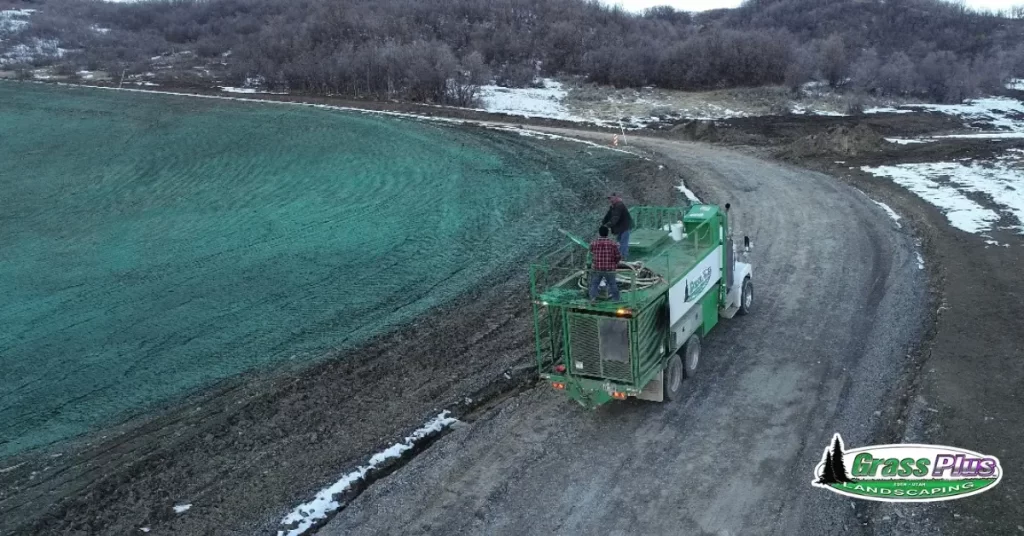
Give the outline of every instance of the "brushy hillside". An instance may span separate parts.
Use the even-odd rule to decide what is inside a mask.
[[[37,9],[24,23],[0,33],[0,67],[26,75],[29,64],[56,66],[58,72],[71,76],[83,69],[154,78],[158,83],[256,85],[271,89],[376,99],[398,99],[459,105],[473,104],[477,85],[492,79],[512,87],[529,84],[539,75],[579,75],[598,83],[627,87],[654,86],[688,90],[783,84],[798,87],[812,78],[881,95],[912,95],[939,101],[955,101],[1003,87],[1008,76],[1024,74],[1024,21],[1019,10],[1007,13],[981,13],[938,0],[750,0],[738,9],[693,14],[662,7],[637,15],[583,0],[186,0],[111,3],[94,0],[37,0],[8,5],[12,8]]]

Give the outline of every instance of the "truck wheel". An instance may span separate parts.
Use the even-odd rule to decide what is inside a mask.
[[[701,352],[701,343],[699,335],[693,334],[685,345],[682,351],[684,368],[683,373],[685,378],[692,378],[695,374],[699,363]]]
[[[683,377],[683,363],[678,353],[672,355],[666,364],[663,376],[663,398],[668,401],[674,401],[680,399],[682,390],[681,388]]]
[[[751,309],[753,298],[753,286],[749,277],[744,279],[741,294],[740,307],[736,314],[743,315],[748,315]]]

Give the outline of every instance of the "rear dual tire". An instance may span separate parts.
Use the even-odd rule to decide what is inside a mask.
[[[667,362],[663,376],[663,399],[673,401],[680,399],[682,395],[682,381],[687,378],[691,378],[695,375],[700,359],[701,345],[699,336],[694,334],[679,352],[672,355]]]

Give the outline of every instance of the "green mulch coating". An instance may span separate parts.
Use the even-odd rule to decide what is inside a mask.
[[[118,417],[244,371],[285,362],[310,362],[331,349],[349,348],[530,259],[558,236],[553,229],[587,220],[592,214],[558,217],[579,201],[580,188],[600,189],[599,175],[619,161],[616,154],[478,129],[300,107],[0,82],[0,417],[0,457],[79,434]]]

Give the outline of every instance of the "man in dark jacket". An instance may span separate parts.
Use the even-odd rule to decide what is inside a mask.
[[[602,222],[602,226],[607,226],[616,237],[619,244],[619,248],[622,260],[624,261],[628,258],[629,237],[633,222],[630,213],[619,195],[614,193],[609,198],[610,206]]]

